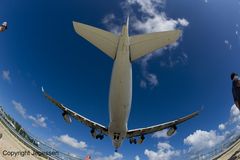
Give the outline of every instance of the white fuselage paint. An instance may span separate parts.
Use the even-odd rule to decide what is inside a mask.
[[[119,39],[117,52],[115,60],[113,66],[111,80],[109,98],[109,107],[110,121],[108,131],[110,136],[111,136],[113,144],[116,149],[119,148],[122,142],[126,136],[126,134],[128,130],[127,123],[128,125],[128,120],[131,108],[132,94],[132,69],[129,52],[129,43],[128,26],[128,22],[124,27],[123,25],[122,33]]]

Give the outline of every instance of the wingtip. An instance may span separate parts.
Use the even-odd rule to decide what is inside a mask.
[[[77,24],[79,22],[74,21],[72,21],[73,27],[76,32]]]
[[[199,115],[204,109],[204,106],[200,106],[202,107],[197,111],[195,112]]]

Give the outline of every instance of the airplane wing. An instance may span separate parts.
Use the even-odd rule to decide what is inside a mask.
[[[73,111],[66,107],[62,104],[58,102],[46,93],[42,87],[42,91],[45,97],[55,105],[59,108],[65,113],[66,113],[74,118],[80,122],[93,129],[95,129],[99,131],[99,132],[103,134],[108,135],[108,129],[104,126],[100,124],[90,120],[83,116]]]
[[[139,35],[133,36],[130,37],[130,51],[131,61],[133,61],[147,54],[163,47],[170,44],[175,42],[180,36],[181,35],[181,31],[179,30],[174,30],[172,31],[158,32],[146,34]]]
[[[177,125],[182,123],[198,115],[199,113],[199,111],[195,112],[193,112],[193,113],[181,118],[177,119],[173,121],[167,122],[162,124],[151,126],[149,127],[136,129],[130,130],[127,132],[127,136],[125,137],[130,138],[131,138],[139,136],[144,136],[142,135],[150,134],[155,132],[160,131],[167,128],[171,128],[174,129],[172,133],[173,134],[175,132],[176,128]]]
[[[81,36],[87,40],[102,51],[106,54],[113,59],[114,59],[117,51],[119,36],[116,35],[110,32],[105,31],[101,29],[96,28],[91,26],[76,22],[73,22],[73,25],[76,32]]]

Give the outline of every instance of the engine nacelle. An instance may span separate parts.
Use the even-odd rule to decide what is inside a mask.
[[[178,127],[174,126],[172,128],[171,126],[167,132],[167,136],[171,136],[176,132],[177,128]]]
[[[71,118],[67,112],[63,112],[62,115],[66,123],[67,122],[69,125],[72,121]]]
[[[8,22],[3,22],[0,26],[0,32],[2,32],[6,30],[8,28],[7,23]]]

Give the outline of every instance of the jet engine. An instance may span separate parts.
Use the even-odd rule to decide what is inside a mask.
[[[62,114],[63,117],[65,121],[66,122],[70,124],[72,122],[71,118],[67,112],[65,110]]]
[[[3,26],[4,26],[6,30],[8,26],[7,23],[7,22],[3,22],[2,25]]]
[[[172,128],[171,126],[167,132],[167,136],[171,136],[176,132],[177,128],[178,127],[174,126]]]
[[[3,22],[0,26],[0,32],[1,32],[5,31],[8,27],[7,22]]]

